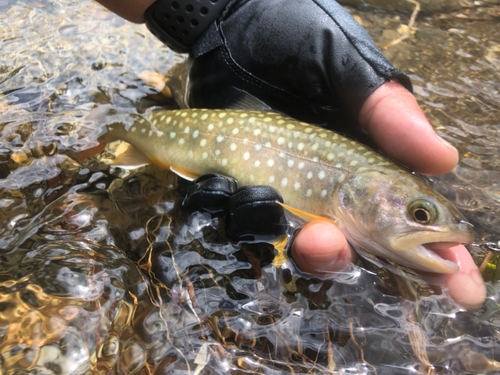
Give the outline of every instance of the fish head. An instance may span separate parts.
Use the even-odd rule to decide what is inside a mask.
[[[440,194],[415,176],[408,173],[386,171],[370,170],[347,179],[338,189],[333,210],[341,228],[352,245],[357,248],[385,258],[404,266],[423,271],[443,273],[452,273],[458,271],[459,266],[453,262],[442,258],[438,253],[441,248],[448,248],[461,243],[472,243],[474,236],[473,228],[453,204]]]

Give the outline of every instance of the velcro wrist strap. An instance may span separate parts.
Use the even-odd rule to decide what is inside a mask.
[[[176,52],[183,53],[190,52],[193,45],[207,28],[217,17],[230,0],[158,0],[147,9],[145,16],[146,25],[151,32],[166,45]]]

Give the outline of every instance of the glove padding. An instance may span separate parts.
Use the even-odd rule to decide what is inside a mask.
[[[337,3],[332,0],[235,0],[230,3],[225,11],[213,25],[201,36],[191,55],[189,107],[214,108],[236,108],[245,96],[256,98],[263,104],[258,109],[271,108],[306,122],[323,124],[342,117],[350,119],[349,126],[355,123],[360,109],[367,97],[384,82],[393,78],[398,79],[408,90],[412,89],[410,79],[398,70],[386,59],[365,30]]]
[[[204,210],[217,215],[225,216],[224,235],[232,241],[252,241],[263,238],[276,237],[285,233],[287,223],[283,208],[278,202],[283,203],[283,198],[277,190],[269,186],[245,186],[238,188],[238,182],[233,178],[215,174],[207,174],[200,177],[192,182],[188,188],[186,196],[183,202],[183,206],[191,210]]]

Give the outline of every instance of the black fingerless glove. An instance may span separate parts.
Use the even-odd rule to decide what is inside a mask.
[[[189,103],[191,107],[220,108],[236,107],[243,96],[249,94],[273,109],[310,123],[325,124],[331,120],[345,115],[355,121],[362,105],[368,96],[385,81],[395,78],[411,91],[410,79],[398,70],[385,58],[367,33],[339,4],[332,0],[235,0],[228,5],[217,21],[212,24],[197,42],[191,54],[190,92]]]
[[[224,226],[224,233],[227,238],[234,241],[253,241],[257,239],[276,237],[285,233],[287,222],[285,218],[283,207],[276,202],[283,203],[283,199],[277,190],[268,186],[246,186],[239,188],[236,179],[215,174],[207,174],[200,177],[192,182],[188,187],[183,206],[190,210],[204,210],[225,217]]]

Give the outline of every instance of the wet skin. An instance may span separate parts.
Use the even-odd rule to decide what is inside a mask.
[[[413,95],[396,82],[387,82],[372,93],[363,105],[358,118],[363,127],[368,131],[380,149],[393,159],[420,173],[430,175],[439,175],[451,171],[458,162],[458,151],[438,136],[425,117]],[[292,255],[298,266],[305,271],[319,274],[345,268],[349,262],[355,259],[355,252],[349,245],[343,234],[332,224],[324,222],[312,222],[305,226],[295,240]],[[447,287],[452,298],[468,310],[475,310],[481,306],[486,296],[485,285],[479,272],[465,246],[459,245],[438,251],[441,257],[455,261],[460,266],[460,270],[453,274],[432,275],[428,281]],[[138,23],[144,22],[144,12],[155,0],[99,0],[100,3],[127,20]]]
[[[413,95],[396,82],[387,82],[375,91],[364,104],[359,115],[360,122],[370,134],[381,150],[394,159],[408,166],[419,173],[430,175],[438,175],[450,171],[458,163],[458,153],[456,149],[443,140],[436,134],[420,109]],[[295,261],[302,270],[313,273],[324,273],[341,270],[354,260],[356,255],[339,229],[332,224],[325,222],[312,222],[305,226],[297,236],[292,251],[292,255]],[[461,270],[453,274],[437,274],[421,273],[428,281],[448,288],[450,296],[467,310],[475,310],[481,306],[486,296],[486,288],[479,271],[467,249],[462,244],[439,250],[439,255],[458,264]]]

